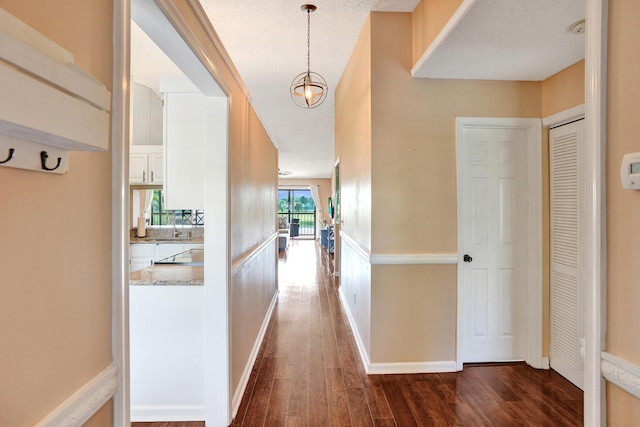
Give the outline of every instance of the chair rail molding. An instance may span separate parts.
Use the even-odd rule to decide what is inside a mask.
[[[601,356],[602,356],[601,368],[602,374],[609,382],[626,391],[640,400],[640,366],[633,364],[630,362],[606,352],[602,352]]]
[[[115,363],[111,363],[108,367],[79,389],[53,411],[38,423],[35,427],[72,427],[81,426],[95,414],[107,401],[113,397],[118,385],[118,370]]]

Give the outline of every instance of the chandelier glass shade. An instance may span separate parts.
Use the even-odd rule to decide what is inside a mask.
[[[328,87],[325,80],[321,75],[310,70],[310,13],[316,10],[316,6],[309,4],[305,4],[301,6],[302,10],[307,12],[307,71],[301,73],[294,78],[290,87],[290,91],[291,97],[295,104],[302,108],[309,109],[315,108],[322,104],[326,98],[328,91]]]

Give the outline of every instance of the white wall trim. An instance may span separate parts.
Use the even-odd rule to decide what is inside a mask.
[[[606,283],[606,204],[605,170],[606,136],[606,76],[608,5],[606,0],[586,0],[586,19],[589,24],[586,31],[585,80],[586,87],[585,110],[586,121],[585,126],[586,143],[585,150],[586,221],[585,248],[585,309],[584,422],[585,427],[606,426],[606,389],[602,375],[601,353],[604,349],[604,338],[606,311],[605,295]]]
[[[356,323],[345,296],[343,288],[339,288],[339,295],[341,303],[348,320],[355,339],[359,354],[367,374],[395,374],[428,373],[453,372],[457,371],[456,361],[436,361],[414,362],[386,363],[371,363]]]
[[[457,367],[455,359],[450,361],[411,362],[397,363],[371,363],[367,374],[403,374],[426,373],[434,373],[453,372],[457,371]]]
[[[356,253],[367,263],[371,263],[371,255],[368,249],[363,246],[352,237],[343,231],[341,229],[339,233],[342,242],[343,241],[348,244],[354,251]]]
[[[352,237],[343,231],[340,231],[340,236],[363,260],[371,265],[412,265],[416,264],[425,265],[454,264],[458,264],[458,254],[452,253],[430,253],[408,254],[371,254],[368,249],[363,246]]]
[[[440,47],[466,14],[471,8],[477,0],[464,0],[436,37],[431,43],[413,67],[412,66],[411,73],[412,77],[425,77],[418,74],[422,67],[428,60]]]
[[[200,421],[205,419],[205,405],[182,406],[176,405],[178,406],[133,406],[131,410],[132,414],[132,419],[136,422],[156,422],[159,420],[166,422]]]
[[[640,366],[606,352],[601,353],[602,358],[601,367],[603,376],[610,382],[620,388],[626,391],[640,400]]]
[[[564,125],[577,120],[581,119],[585,117],[585,104],[581,104],[574,107],[568,109],[546,117],[542,119],[543,126],[552,128]]]
[[[255,246],[248,251],[241,257],[234,261],[232,265],[232,274],[235,274],[242,268],[255,258],[266,248],[277,239],[278,233],[276,232],[270,236],[261,243]]]
[[[448,264],[458,264],[458,253],[449,253],[451,254],[441,253],[421,253],[419,254],[372,254],[370,257],[370,261],[372,265],[398,265],[421,264],[429,265]]]
[[[531,303],[527,305],[528,311],[526,315],[527,322],[526,333],[526,362],[533,367],[541,369],[544,365],[542,355],[542,163],[541,156],[542,128],[540,119],[509,118],[457,117],[456,122],[456,143],[458,208],[460,203],[462,193],[462,170],[460,166],[461,146],[460,136],[464,127],[505,127],[527,129],[526,157],[527,161],[526,169],[527,185],[530,190],[528,200],[528,211],[532,213],[528,226],[528,236],[527,240],[528,248],[529,269],[526,296]],[[457,334],[456,359],[458,371],[463,369],[463,336],[464,314],[462,309],[464,297],[460,289],[460,285],[463,279],[461,269],[458,269]],[[458,248],[460,252],[463,245],[462,237],[465,233],[462,219],[462,215],[458,214]]]
[[[235,418],[245,391],[248,384],[251,372],[255,363],[270,320],[272,316],[278,298],[279,292],[276,290],[255,342],[251,353],[244,370],[238,386],[233,396],[232,403],[232,414],[231,419]]]
[[[129,236],[130,223],[129,216],[130,209],[129,192],[129,149],[130,61],[130,0],[115,0],[113,4],[113,60],[111,125],[112,175],[112,226],[111,240],[112,266],[112,355],[118,373],[118,385],[114,398],[114,426],[128,426],[130,419],[130,395],[129,336]]]
[[[115,363],[111,363],[110,365],[78,390],[37,424],[36,427],[70,427],[81,426],[95,414],[107,401],[113,397],[118,387],[118,369]]]
[[[370,372],[370,360],[365,346],[363,342],[356,322],[351,311],[342,287],[339,287],[339,293],[340,301],[345,312],[355,339],[359,354],[362,362],[368,375]]]

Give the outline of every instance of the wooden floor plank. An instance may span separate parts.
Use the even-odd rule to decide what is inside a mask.
[[[444,426],[582,426],[583,393],[552,370],[536,370],[523,363],[465,365],[463,371],[454,373],[399,375],[367,375],[347,319],[339,300],[337,282],[332,276],[332,258],[314,242],[293,239],[287,252],[279,257],[279,299],[240,407],[245,415],[234,422],[233,427],[276,426],[373,426],[377,427]],[[171,424],[166,427],[196,427],[188,424]],[[133,424],[134,427],[164,427],[159,425]]]

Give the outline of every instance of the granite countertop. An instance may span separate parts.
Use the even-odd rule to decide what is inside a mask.
[[[155,265],[130,273],[130,286],[160,286],[164,285],[183,286],[204,286],[204,266],[167,265]]]

